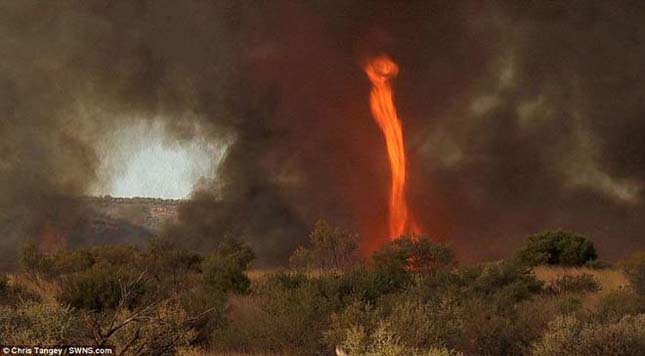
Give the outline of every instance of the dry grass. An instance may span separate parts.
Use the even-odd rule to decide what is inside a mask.
[[[606,293],[627,287],[629,283],[626,277],[621,271],[613,269],[595,269],[580,267],[555,267],[539,266],[534,269],[535,277],[541,281],[548,282],[563,276],[576,276],[584,274],[590,274],[597,280],[601,287],[601,291]]]
[[[234,295],[229,298],[229,300],[226,311],[229,318],[234,321],[252,321],[259,315],[263,312],[258,305],[256,300],[252,296],[244,295]]]
[[[214,352],[212,351],[198,349],[200,350],[181,350],[178,354],[178,356],[277,356],[276,354],[262,353],[249,353],[233,351]]]
[[[250,353],[234,351],[221,351],[223,352],[216,351],[212,351],[200,349],[185,349],[179,351],[178,356],[277,356],[276,354],[262,353]]]
[[[9,275],[9,282],[11,285],[24,287],[23,288],[28,291],[39,296],[42,303],[56,303],[56,299],[60,292],[59,286],[54,282],[38,276],[31,277],[24,274],[18,274],[16,275]]]
[[[280,269],[253,269],[246,272],[249,279],[253,282],[259,281],[260,280],[270,274],[280,271]]]
[[[265,277],[274,273],[281,272],[295,272],[304,273],[307,277],[314,278],[342,273],[342,270],[318,269],[295,270],[284,268],[275,268],[273,269],[254,269],[247,271],[247,275],[249,279],[253,282],[261,281]]]
[[[621,271],[614,269],[594,269],[583,267],[557,267],[539,266],[534,269],[535,277],[544,282],[549,282],[563,276],[576,276],[584,274],[588,274],[593,276],[601,287],[600,291],[596,293],[590,293],[584,296],[583,304],[586,308],[593,309],[597,306],[599,301],[603,295],[625,288],[629,288],[629,283],[626,277]]]

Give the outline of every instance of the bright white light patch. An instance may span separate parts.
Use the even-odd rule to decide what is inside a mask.
[[[157,125],[141,125],[120,130],[114,134],[107,146],[107,155],[104,159],[102,170],[110,174],[111,187],[98,195],[107,194],[118,197],[156,197],[170,199],[178,199],[187,198],[200,178],[212,178],[223,153],[223,147],[217,147],[202,140],[180,142],[167,138],[161,126]]]
[[[210,163],[204,152],[197,151],[190,147],[180,147],[172,148],[164,147],[158,142],[134,155],[128,163],[124,175],[118,178],[113,186],[112,195],[127,197],[135,196],[173,198],[183,198],[189,195],[196,180],[201,176],[205,176],[209,174]]]

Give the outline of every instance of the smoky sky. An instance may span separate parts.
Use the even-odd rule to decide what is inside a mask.
[[[148,121],[162,124],[169,140],[181,142],[203,139],[228,146],[215,179],[202,182],[180,210],[180,222],[164,233],[196,249],[207,250],[226,237],[244,238],[255,248],[261,263],[283,261],[293,248],[303,242],[315,219],[321,218],[358,231],[366,245],[385,240],[389,171],[383,138],[368,109],[369,83],[360,66],[370,56],[386,53],[401,66],[394,84],[396,104],[403,124],[409,163],[408,197],[414,214],[430,237],[450,243],[464,260],[502,257],[521,244],[526,235],[548,229],[572,229],[592,239],[606,258],[617,258],[645,245],[643,187],[645,180],[645,82],[641,67],[645,60],[645,7],[638,1],[574,1],[570,2],[482,1],[269,1],[0,1],[0,230],[5,252],[52,226],[71,228],[84,219],[84,209],[70,200],[109,182],[97,173],[106,155],[99,144],[116,131]]]

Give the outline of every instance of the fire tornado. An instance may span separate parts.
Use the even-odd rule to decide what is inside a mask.
[[[372,84],[372,89],[370,95],[370,106],[374,119],[379,126],[385,138],[391,173],[391,185],[389,203],[389,238],[396,238],[407,232],[417,233],[417,227],[410,215],[405,196],[406,178],[406,161],[402,128],[401,123],[395,108],[390,80],[398,74],[398,65],[388,57],[383,55],[370,60],[365,67],[365,71]]]

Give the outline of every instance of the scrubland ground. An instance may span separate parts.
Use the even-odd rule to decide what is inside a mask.
[[[162,243],[151,243],[149,247],[107,246],[43,255],[33,249],[24,251],[22,270],[0,278],[0,340],[7,345],[48,345],[77,344],[115,347],[118,355],[330,355],[399,356],[516,355],[539,356],[634,356],[645,355],[645,257],[639,256],[613,267],[558,267],[557,262],[577,263],[575,259],[553,261],[552,255],[525,251],[504,261],[465,265],[457,264],[450,249],[420,237],[403,237],[388,244],[372,256],[369,263],[352,263],[336,249],[327,250],[312,243],[311,250],[300,249],[294,262],[317,262],[312,264],[292,263],[292,268],[247,271],[253,253],[241,243],[229,242],[212,255],[203,256]],[[328,246],[340,246],[330,242],[328,230],[323,241]],[[549,267],[534,261],[549,258]],[[562,256],[585,256],[567,252]],[[570,246],[585,246],[578,241]]]

